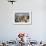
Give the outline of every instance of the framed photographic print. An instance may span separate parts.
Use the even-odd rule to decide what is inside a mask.
[[[26,11],[20,10],[16,10],[14,17],[14,24],[20,24],[18,25],[22,24],[20,25],[27,24],[32,24],[32,14],[31,10],[26,10],[28,11],[24,10]]]

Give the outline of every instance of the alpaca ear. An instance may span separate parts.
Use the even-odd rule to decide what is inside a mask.
[[[20,39],[20,34],[18,36]]]

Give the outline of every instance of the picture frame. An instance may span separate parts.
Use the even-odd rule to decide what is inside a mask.
[[[15,13],[14,17],[13,22],[15,25],[32,25],[32,11],[30,10],[16,10]]]

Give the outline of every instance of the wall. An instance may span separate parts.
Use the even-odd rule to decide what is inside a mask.
[[[45,4],[46,1],[44,0],[17,0],[15,4],[14,2],[13,6],[10,2],[8,4],[7,0],[0,0],[0,40],[12,40],[10,39],[14,40],[17,36],[18,32],[26,32],[31,34],[31,38],[34,40],[41,41],[39,40],[44,40],[42,41],[46,40],[45,34],[46,36],[46,30],[45,32],[46,28],[46,20],[45,22],[46,18],[46,5],[45,7],[46,3]],[[12,20],[16,10],[32,10],[32,25],[14,25],[12,22]]]

